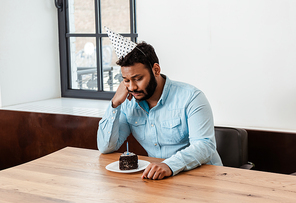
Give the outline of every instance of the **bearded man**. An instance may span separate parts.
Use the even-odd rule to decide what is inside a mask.
[[[100,121],[97,136],[98,150],[103,153],[110,153],[120,148],[120,147],[131,133],[147,152],[148,156],[166,159],[160,163],[152,163],[143,171],[142,178],[155,179],[162,179],[165,177],[175,175],[182,171],[191,170],[203,164],[223,165],[217,152],[214,131],[214,123],[211,108],[203,92],[191,85],[184,83],[170,80],[167,76],[161,74],[161,70],[158,58],[153,47],[145,42],[136,45],[134,49],[125,56],[120,58],[117,64],[121,67],[121,71],[123,80],[120,84],[104,116]]]

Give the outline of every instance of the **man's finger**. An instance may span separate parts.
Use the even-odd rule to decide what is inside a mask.
[[[156,171],[153,177],[154,180],[161,179],[160,177],[161,175],[162,174]]]
[[[164,173],[160,173],[158,177],[159,180],[164,178]]]
[[[133,95],[132,94],[128,94],[127,100],[128,99],[130,102],[133,97]]]
[[[142,178],[147,178],[147,176],[149,172],[151,167],[151,162],[146,168],[143,173],[142,176]]]
[[[147,176],[149,180],[150,179],[154,179],[155,171],[154,169],[153,171],[153,167],[149,172]]]

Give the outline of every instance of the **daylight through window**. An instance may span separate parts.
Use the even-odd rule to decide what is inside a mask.
[[[120,69],[116,64],[117,58],[109,40],[104,25],[133,41],[136,41],[135,12],[135,0],[67,0],[65,5],[59,11],[60,52],[61,66],[61,72],[62,96],[73,97],[110,99],[113,95],[122,79]]]

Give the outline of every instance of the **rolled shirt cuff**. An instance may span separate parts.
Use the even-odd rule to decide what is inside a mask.
[[[184,170],[185,166],[185,164],[180,160],[176,157],[172,156],[174,157],[171,157],[167,159],[166,159],[161,163],[164,163],[168,165],[172,172],[172,176],[174,176],[178,174],[179,173]]]

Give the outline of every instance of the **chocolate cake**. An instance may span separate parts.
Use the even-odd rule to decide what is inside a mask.
[[[138,167],[138,156],[135,154],[131,152],[125,152],[120,156],[119,161],[119,169],[122,170],[126,170],[137,169]]]

